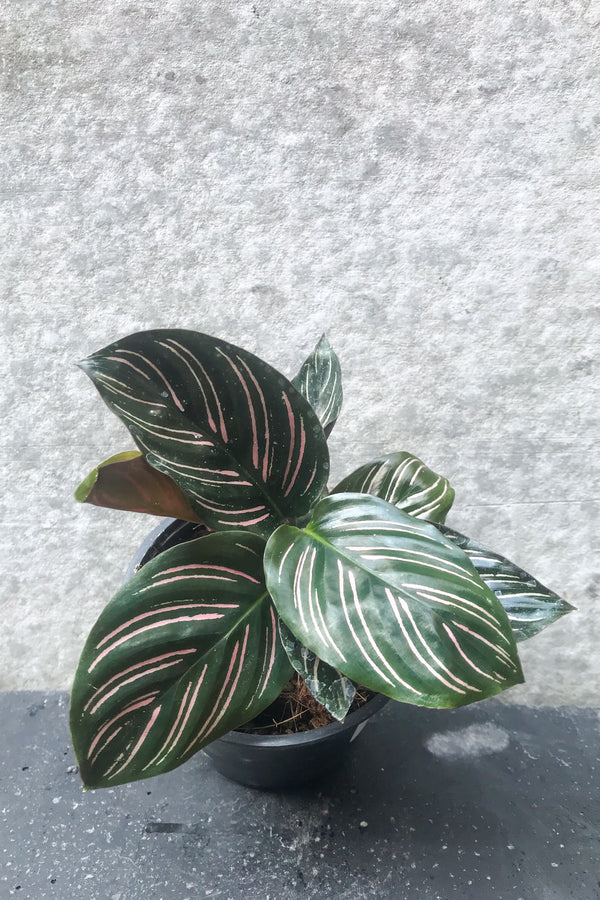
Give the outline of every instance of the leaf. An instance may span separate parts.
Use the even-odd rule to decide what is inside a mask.
[[[184,494],[172,479],[150,466],[139,451],[127,451],[113,456],[98,465],[81,483],[75,491],[75,499],[80,502],[86,502],[102,507],[171,517],[197,523],[201,521],[191,508]]]
[[[328,339],[323,335],[317,344],[312,354],[306,359],[292,383],[307,400],[317,414],[327,438],[336,422],[342,407],[343,397],[341,368],[339,359],[329,343]]]
[[[320,424],[310,405],[282,375],[252,354],[225,342],[199,333],[182,330],[155,330],[132,335],[92,355],[81,364],[112,411],[124,422],[149,464],[177,482],[199,518],[215,531],[243,527],[267,537],[280,522],[303,520],[325,486],[329,466],[327,444]]]
[[[438,525],[439,531],[464,551],[481,578],[496,595],[506,612],[517,642],[523,641],[536,635],[559,618],[575,608],[522,569],[502,556],[490,550],[481,544],[445,526]]]
[[[433,522],[444,522],[447,514],[453,503],[455,494],[447,479],[430,470],[420,459],[406,452],[397,452],[360,467],[340,482],[331,493],[357,492],[378,496],[416,518],[424,518]]]
[[[270,537],[265,554],[266,584],[280,615],[297,637],[320,657],[355,682],[397,700],[430,707],[455,707],[489,697],[523,680],[516,646],[506,614],[493,592],[481,581],[465,554],[432,525],[412,517],[378,498],[359,494],[337,494],[320,500],[305,531],[283,525]]]
[[[283,646],[294,669],[300,674],[314,698],[326,708],[334,718],[343,721],[354,699],[356,689],[353,682],[336,669],[321,660],[308,648],[299,641],[280,618],[280,635]]]
[[[250,533],[238,530],[212,534],[171,548],[146,564],[116,595],[103,612],[87,639],[75,678],[71,704],[71,731],[82,778],[87,787],[106,787],[159,774],[175,768],[208,743],[253,718],[278,696],[292,671],[279,637],[277,616],[265,586],[262,569],[263,539]]]

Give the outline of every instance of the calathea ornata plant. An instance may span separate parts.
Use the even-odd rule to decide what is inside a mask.
[[[184,330],[157,330],[131,335],[90,356],[81,364],[110,408],[127,427],[138,449],[118,454],[96,468],[77,489],[78,500],[203,523],[204,535],[160,553],[124,584],[99,617],[83,649],[72,692],[71,729],[82,778],[87,787],[104,787],[156,775],[178,766],[204,746],[253,718],[275,700],[296,669],[316,698],[337,718],[343,721],[358,684],[399,701],[430,707],[456,707],[489,697],[523,680],[516,642],[532,636],[571,607],[509,561],[442,524],[455,496],[448,482],[406,451],[367,463],[328,491],[329,456],[326,440],[343,402],[339,361],[324,338],[291,381],[249,352],[207,335]]]

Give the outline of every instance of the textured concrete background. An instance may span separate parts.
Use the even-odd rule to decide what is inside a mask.
[[[598,509],[600,470],[598,452],[599,225],[600,3],[581,0],[418,0],[340,3],[81,0],[33,0],[3,6],[0,44],[2,97],[0,239],[4,304],[1,322],[3,384],[0,675],[2,688],[69,687],[84,636],[116,587],[132,551],[155,519],[75,505],[71,490],[99,460],[133,445],[73,362],[135,329],[185,326],[230,339],[291,375],[325,330],[345,370],[346,409],[331,439],[334,477],[385,451],[409,449],[452,480],[458,497],[448,522],[512,558],[581,609],[529,644],[521,645],[528,684],[503,695],[510,702],[597,704],[600,699]]]

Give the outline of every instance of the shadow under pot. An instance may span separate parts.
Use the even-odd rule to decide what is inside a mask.
[[[376,695],[348,715],[343,723],[336,721],[312,730],[290,734],[268,735],[237,731],[232,731],[205,747],[203,752],[211,759],[216,770],[229,779],[250,787],[271,790],[296,787],[321,779],[338,767],[343,756],[368,723],[369,719],[389,701],[382,695]],[[204,526],[178,520],[166,519],[150,533],[139,547],[126,572],[125,580],[131,578],[137,570],[165,550],[208,533]]]

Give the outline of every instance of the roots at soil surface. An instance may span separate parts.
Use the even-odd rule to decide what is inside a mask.
[[[332,715],[313,697],[302,678],[296,674],[290,680],[276,700],[254,719],[237,729],[239,731],[264,735],[291,734],[308,731],[330,724],[336,721]],[[358,688],[349,712],[353,712],[373,696],[373,693],[363,688]]]

